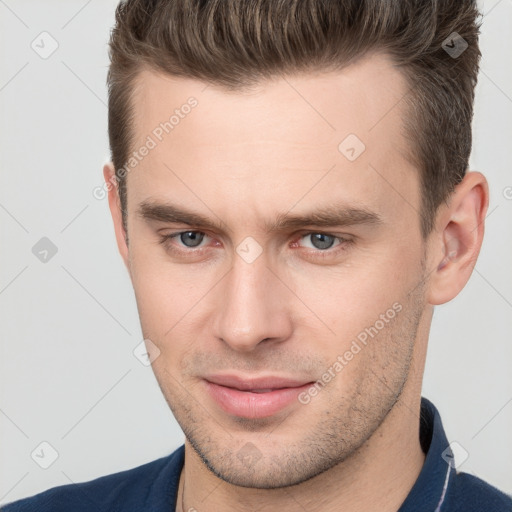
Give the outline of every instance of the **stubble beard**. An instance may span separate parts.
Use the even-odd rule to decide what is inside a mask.
[[[280,423],[271,418],[252,420],[239,418],[233,422],[237,426],[230,432],[231,421],[223,426],[212,418],[200,402],[203,396],[197,400],[166,377],[165,373],[156,376],[158,383],[175,417],[197,455],[214,475],[232,485],[260,489],[277,489],[300,484],[354,457],[380,427],[400,398],[409,377],[415,342],[424,308],[424,286],[417,286],[402,303],[403,309],[362,351],[364,355],[355,385],[349,395],[343,395],[344,389],[336,390],[336,378],[318,394],[326,396],[323,402],[315,400],[292,413]],[[241,455],[249,444],[256,454],[249,463]],[[282,427],[293,431],[288,442],[278,435]],[[317,407],[319,403],[325,404],[322,410]],[[290,419],[296,427],[287,424]]]

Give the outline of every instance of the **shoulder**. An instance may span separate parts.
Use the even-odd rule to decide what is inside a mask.
[[[451,491],[449,500],[450,504],[447,510],[466,512],[473,511],[500,512],[512,512],[512,498],[483,480],[472,475],[460,472],[455,475],[451,487]]]
[[[131,469],[104,476],[85,482],[58,486],[30,497],[4,505],[0,510],[4,512],[83,512],[93,510],[97,512],[143,510],[157,501],[164,495],[169,498],[178,480],[182,465],[182,446],[172,454]]]

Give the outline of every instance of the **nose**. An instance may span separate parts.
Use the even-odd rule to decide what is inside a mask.
[[[223,281],[223,285],[219,289],[219,299],[216,307],[215,330],[214,334],[231,348],[239,352],[251,352],[262,343],[277,343],[289,338],[292,331],[292,322],[289,305],[293,303],[290,296],[290,291],[280,279],[267,265],[267,261],[263,254],[249,264],[235,253],[231,270]]]

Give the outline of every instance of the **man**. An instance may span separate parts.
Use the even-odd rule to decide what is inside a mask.
[[[468,282],[482,243],[489,191],[484,175],[466,170],[471,147],[471,121],[479,58],[476,2],[398,2],[331,0],[129,0],[119,5],[111,38],[111,65],[109,73],[109,133],[113,160],[103,168],[118,246],[133,284],[146,346],[158,383],[187,440],[175,453],[137,468],[83,483],[59,487],[6,506],[5,511],[318,511],[511,511],[512,499],[474,476],[458,472],[437,411],[420,393],[433,306],[452,300]]]

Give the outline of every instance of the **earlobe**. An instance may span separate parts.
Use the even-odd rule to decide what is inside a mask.
[[[103,171],[106,187],[108,191],[108,197],[109,207],[113,221],[115,234],[118,247],[121,256],[129,272],[130,272],[128,257],[128,249],[126,233],[124,228],[123,221],[122,209],[118,191],[118,183],[115,172],[115,169],[112,162],[107,162],[104,166]]]
[[[470,277],[477,260],[483,239],[485,215],[487,211],[489,192],[486,178],[480,172],[468,172],[464,178],[457,186],[451,197],[448,205],[442,207],[438,213],[436,224],[438,236],[434,241],[435,246],[433,252],[435,260],[431,262],[433,270],[430,277],[429,296],[429,303],[433,305],[443,304],[453,299],[463,289]]]

